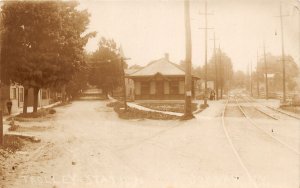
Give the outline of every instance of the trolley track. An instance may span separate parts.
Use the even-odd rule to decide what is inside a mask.
[[[278,114],[284,115],[284,116],[295,119],[300,120],[300,117],[296,115],[292,114],[288,112],[283,111],[271,106],[259,103],[253,99],[254,98],[248,96],[247,99],[249,102],[253,102],[260,105],[260,106],[265,107],[269,109]]]
[[[246,174],[249,180],[253,186],[253,187],[258,188],[256,181],[254,179],[250,173],[248,169],[242,159],[237,149],[234,145],[232,140],[225,125],[225,116],[226,110],[229,100],[229,98],[224,106],[224,108],[222,114],[222,124],[223,130],[225,134],[227,140],[234,154],[240,165]]]
[[[253,187],[265,187],[265,185],[274,180],[279,181],[286,172],[293,171],[291,175],[296,177],[297,171],[299,165],[298,160],[300,154],[299,151],[289,145],[261,128],[248,116],[238,102],[236,98],[229,98],[224,106],[221,118],[222,118],[222,127],[228,142],[238,162],[247,176]],[[237,118],[229,115],[233,112],[228,113],[228,110],[232,111],[233,107],[233,100],[236,105],[235,112],[237,108],[239,111],[238,117],[242,114],[242,118]],[[277,163],[282,163],[281,160],[286,160],[290,162],[286,164],[278,169]],[[243,118],[247,122],[246,124],[240,122]],[[265,173],[271,173],[265,177]],[[259,147],[254,146],[259,143]],[[277,122],[272,118],[275,124]],[[268,158],[273,155],[275,157]],[[264,160],[269,159],[268,162]],[[282,178],[280,182],[284,181]],[[288,182],[289,180],[284,180]],[[269,117],[270,121],[272,121]]]
[[[236,98],[235,96],[235,100],[237,105],[244,116],[248,121],[250,123],[255,127],[262,132],[267,135],[274,140],[291,151],[298,155],[300,155],[300,152],[296,149],[286,143],[280,139],[279,139],[263,129],[251,118],[249,116],[245,111]]]

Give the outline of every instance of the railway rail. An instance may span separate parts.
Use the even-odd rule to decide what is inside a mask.
[[[296,149],[287,144],[283,141],[277,138],[268,132],[263,129],[251,118],[247,114],[243,108],[238,101],[236,97],[234,97],[236,103],[242,113],[247,120],[255,127],[262,132],[270,137],[274,140],[290,150],[291,151],[297,154],[298,155],[300,155],[300,152]]]
[[[300,120],[300,117],[296,115],[286,112],[282,110],[280,110],[274,107],[267,105],[259,103],[256,101],[251,97],[247,97],[249,101],[256,103],[264,107],[266,107],[276,112],[287,116],[292,118]]]
[[[223,130],[225,134],[227,140],[230,146],[238,161],[240,165],[246,174],[249,180],[253,186],[253,187],[258,188],[258,186],[256,182],[250,173],[248,169],[242,159],[237,149],[234,145],[226,127],[225,122],[225,114],[226,110],[229,100],[228,98],[225,105],[224,106],[224,110],[223,108],[221,119],[222,117],[222,124]]]

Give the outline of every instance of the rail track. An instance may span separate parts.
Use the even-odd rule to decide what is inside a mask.
[[[282,110],[280,110],[274,107],[267,105],[259,103],[256,101],[251,97],[247,97],[247,98],[246,100],[256,103],[262,106],[272,110],[275,112],[282,114],[291,118],[297,119],[300,120],[300,117],[290,113],[286,112]]]
[[[273,142],[278,144],[282,146],[281,147],[286,149],[286,150],[299,156],[300,154],[298,150],[292,147],[283,141],[261,128],[245,111],[235,96],[234,98],[228,98],[222,112],[222,127],[228,142],[238,162],[246,174],[253,187],[258,187],[257,181],[253,177],[250,172],[246,164],[243,159],[240,152],[240,148],[235,145],[238,145],[238,140],[236,144],[235,142],[235,138],[230,135],[231,131],[228,126],[228,121],[226,124],[226,118],[229,117],[235,117],[233,116],[227,116],[226,114],[230,115],[233,110],[233,108],[227,108],[229,107],[228,103],[233,104],[235,103],[235,107],[237,108],[234,109],[236,113],[238,111],[236,109],[239,109],[240,113],[239,111],[238,117],[244,117],[251,126],[256,128],[253,129],[256,130],[267,137],[274,141]],[[271,118],[275,121],[279,119],[264,111],[260,110],[256,107],[254,107],[255,109],[266,116],[270,117]]]
[[[283,146],[287,148],[291,151],[297,154],[298,155],[300,155],[300,152],[296,149],[292,147],[283,141],[279,139],[263,129],[251,118],[249,116],[245,111],[238,101],[236,97],[234,97],[236,103],[240,110],[244,116],[248,121],[251,124],[255,127],[262,132],[267,135],[274,140],[279,143]],[[269,116],[269,117],[273,117],[271,115],[264,113],[265,114]]]
[[[227,140],[230,146],[238,161],[240,165],[246,174],[249,180],[253,186],[253,187],[258,188],[256,181],[254,179],[250,173],[248,169],[242,159],[237,149],[234,145],[226,127],[225,122],[225,114],[229,100],[229,98],[224,106],[224,107],[221,118],[222,118],[222,124],[223,130],[225,134]]]

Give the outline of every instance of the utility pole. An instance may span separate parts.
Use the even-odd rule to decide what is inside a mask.
[[[249,67],[249,62],[247,65],[247,71],[246,69],[247,75],[247,90],[249,93],[250,89],[250,80]]]
[[[121,69],[122,76],[123,92],[123,98],[124,106],[124,110],[127,111],[127,101],[126,96],[127,98],[126,93],[126,83],[125,83],[126,81],[125,76],[124,63],[123,56],[121,59],[121,67],[122,71]]]
[[[189,0],[185,0],[184,3],[184,8],[185,28],[185,33],[186,51],[186,55],[185,60],[186,64],[185,77],[185,110],[184,114],[183,119],[190,119],[194,117],[192,113],[191,103],[192,101],[192,85],[191,67],[192,61],[191,63],[192,55],[192,47],[191,34],[190,17],[190,13]]]
[[[222,57],[222,53],[220,47],[220,43],[219,45],[219,66],[218,66],[220,69],[220,90],[221,88],[220,99],[224,98],[223,97],[223,88],[224,76],[223,72]]]
[[[250,62],[250,93],[252,98],[253,96],[253,91],[252,88],[253,90],[252,79],[252,62]]]
[[[126,76],[124,68],[124,63],[125,63],[124,61],[129,59],[131,58],[125,58],[123,51],[122,46],[120,46],[119,50],[121,65],[122,82],[123,90],[123,98],[124,106],[124,110],[127,111],[127,103],[126,88]]]
[[[215,73],[215,84],[214,84],[216,95],[216,100],[218,100],[218,72],[217,59],[216,46],[215,41],[216,43],[215,32],[214,34],[214,38],[212,39],[214,42],[214,57]]]
[[[2,106],[3,108],[2,103],[2,73],[1,75],[2,71],[2,66],[1,66],[3,62],[2,61],[2,57],[1,59],[2,55],[1,56],[2,52],[2,47],[1,45],[0,48],[0,146],[3,146],[4,144],[4,132],[3,121]],[[2,11],[0,14],[0,23],[2,27]],[[0,34],[0,41],[2,41],[2,34]],[[1,12],[1,8],[0,10]],[[0,44],[2,45],[2,43]]]
[[[212,28],[208,28],[207,25],[207,16],[212,14],[207,13],[207,1],[205,1],[205,10],[204,14],[205,18],[205,27],[203,28],[205,31],[205,77],[204,75],[205,79],[205,83],[204,96],[204,106],[208,106],[207,101],[207,30],[210,29],[214,29]],[[201,16],[201,13],[200,14]]]
[[[286,89],[285,84],[286,86],[285,73],[285,59],[284,55],[285,57],[284,48],[284,40],[283,25],[282,6],[280,2],[280,16],[281,30],[281,34],[282,50],[282,62],[283,78],[283,103],[287,102],[286,101]]]
[[[299,33],[298,37],[299,43],[298,41],[299,46],[298,44],[298,51],[299,49],[298,54],[299,55],[298,62],[299,67],[300,65],[300,10],[298,6],[295,5],[293,6],[295,10],[296,9],[298,12],[298,35]]]
[[[287,102],[286,101],[286,78],[285,74],[286,76],[285,69],[285,60],[284,43],[284,38],[283,21],[283,17],[288,16],[290,15],[283,15],[282,12],[282,5],[280,2],[280,15],[275,17],[280,17],[281,34],[281,39],[282,47],[281,51],[282,51],[282,68],[283,82],[282,80],[283,87],[282,85],[283,89],[283,103]]]
[[[1,64],[2,66],[2,47],[1,45],[0,48],[0,146],[3,146],[4,144],[4,137],[3,122],[2,105],[2,76],[1,72],[2,74],[2,69]],[[2,14],[0,14],[0,19],[1,23],[0,23],[2,26]],[[0,41],[2,41],[2,36],[0,32]],[[2,43],[0,44],[2,45]]]
[[[267,62],[266,57],[265,46],[265,42],[263,43],[264,53],[264,63],[265,69],[264,67],[265,71],[265,92],[266,92],[265,96],[268,101],[268,79],[267,72],[268,74]]]
[[[259,77],[258,66],[259,62],[258,55],[258,49],[257,52],[257,59],[256,70],[256,74],[257,88],[257,93],[258,99],[260,94],[259,89]]]

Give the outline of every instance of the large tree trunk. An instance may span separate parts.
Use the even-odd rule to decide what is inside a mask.
[[[38,98],[39,88],[35,87],[34,90],[34,99],[33,108],[33,112],[37,112],[38,106]]]
[[[23,113],[26,114],[27,113],[28,101],[28,87],[24,87],[24,96],[23,109]]]

